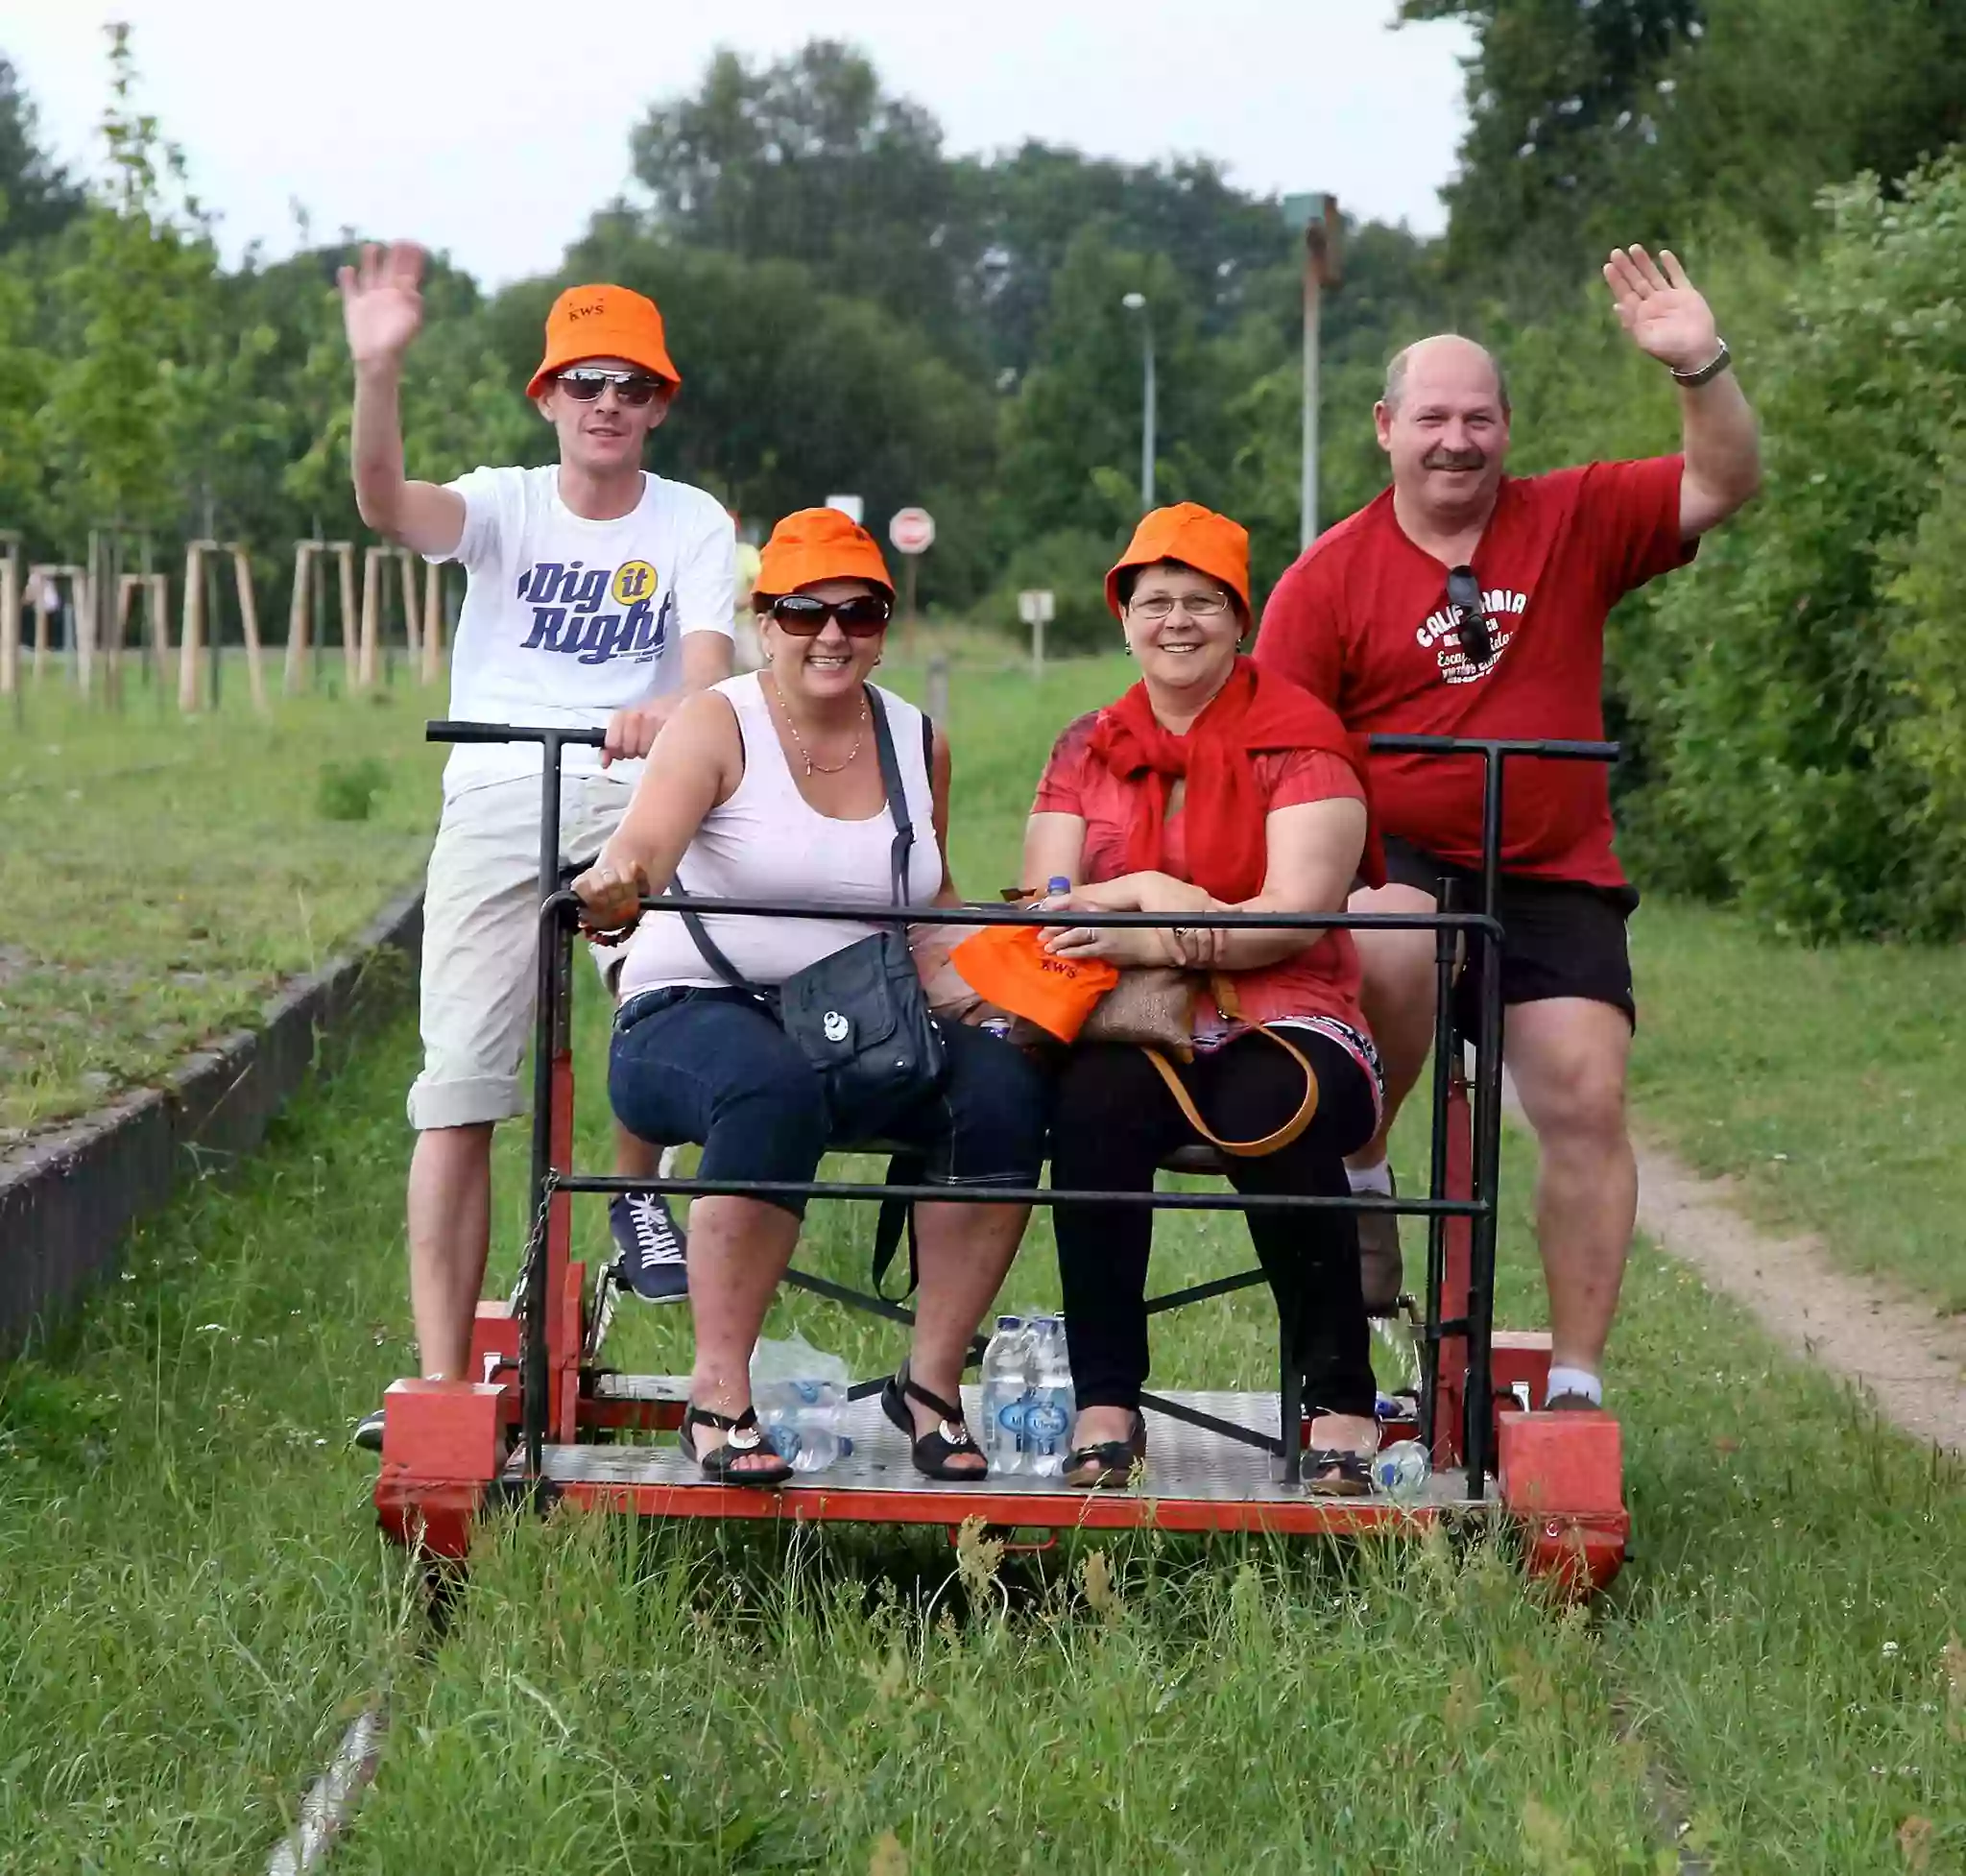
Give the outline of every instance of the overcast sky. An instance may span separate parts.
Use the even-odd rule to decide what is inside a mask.
[[[98,160],[92,129],[105,102],[104,18],[131,21],[147,107],[186,152],[195,189],[217,214],[228,257],[256,239],[275,256],[296,246],[292,204],[304,205],[321,239],[348,225],[367,233],[410,235],[443,250],[492,285],[554,267],[589,214],[627,183],[627,134],[651,99],[692,89],[717,46],[774,56],[820,36],[850,39],[873,57],[887,85],[934,110],[954,152],[995,150],[1032,136],[1130,160],[1202,152],[1226,164],[1235,182],[1257,192],[1330,189],[1350,213],[1435,229],[1463,119],[1459,62],[1472,41],[1455,24],[1389,29],[1393,0],[994,0],[988,7],[868,0],[746,0],[740,5],[658,0],[585,11],[516,0],[348,0],[330,6],[243,0],[0,0],[0,42],[40,110],[44,136],[77,168]]]

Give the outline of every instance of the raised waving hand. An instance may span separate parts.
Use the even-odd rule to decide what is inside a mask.
[[[1642,246],[1614,250],[1602,270],[1620,323],[1641,349],[1676,371],[1695,371],[1709,363],[1718,351],[1720,342],[1714,318],[1704,296],[1693,286],[1675,254],[1663,249],[1656,262]]]
[[[356,265],[339,268],[337,279],[343,302],[346,332],[354,363],[359,366],[400,360],[420,327],[423,312],[420,285],[425,257],[422,249],[412,243],[393,243],[386,247],[364,245]]]

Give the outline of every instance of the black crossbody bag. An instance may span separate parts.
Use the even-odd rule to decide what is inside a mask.
[[[745,978],[716,945],[695,912],[679,914],[706,962],[727,984],[754,998],[773,1017],[824,1078],[829,1108],[871,1135],[938,1089],[945,1071],[945,1047],[930,1012],[902,925],[891,925],[815,962],[772,990]],[[869,685],[866,691],[884,792],[897,830],[891,853],[892,905],[907,903],[907,872],[915,834],[884,707],[879,691]],[[923,716],[923,745],[932,777],[932,727]]]

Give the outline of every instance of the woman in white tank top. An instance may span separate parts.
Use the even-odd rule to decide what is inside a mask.
[[[675,886],[694,897],[814,902],[841,907],[840,921],[709,915],[704,926],[742,977],[769,987],[877,929],[851,913],[892,905],[895,830],[874,743],[869,675],[879,660],[894,591],[874,539],[834,510],[806,510],[781,520],[763,552],[755,597],[767,665],[684,702],[659,737],[626,817],[574,889],[601,929],[633,923],[640,897]],[[617,1115],[631,1131],[657,1143],[701,1142],[703,1181],[810,1181],[827,1146],[860,1143],[852,1116],[829,1112],[822,1080],[769,1013],[714,971],[675,914],[641,917],[622,967],[609,1085]],[[682,1441],[708,1477],[755,1486],[784,1482],[792,1469],[764,1444],[749,1401],[748,1359],[797,1241],[803,1198],[698,1197],[689,1215],[686,1263],[697,1348]],[[1009,1266],[1028,1215],[1025,1207],[954,1203],[916,1208],[921,1297],[911,1354],[881,1398],[921,1470],[943,1479],[981,1477],[984,1458],[962,1422],[959,1383],[969,1346]],[[937,1094],[884,1135],[927,1154],[930,1184],[1034,1186],[1043,1165],[1044,1092],[1037,1071],[1018,1049],[973,1027],[943,1026],[947,1070]],[[908,903],[954,902],[945,858],[949,768],[947,746],[910,704],[881,689],[913,835],[906,877]]]

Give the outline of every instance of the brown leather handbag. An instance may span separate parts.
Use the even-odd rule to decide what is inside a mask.
[[[1080,1031],[1080,1039],[1138,1045],[1144,1050],[1186,1118],[1199,1136],[1221,1152],[1236,1158],[1262,1158],[1294,1142],[1309,1125],[1317,1110],[1319,1091],[1315,1070],[1307,1057],[1281,1032],[1263,1023],[1250,1026],[1290,1055],[1305,1073],[1305,1094],[1296,1112],[1273,1132],[1250,1142],[1224,1140],[1208,1125],[1167,1056],[1172,1053],[1185,1063],[1192,1059],[1193,1005],[1205,981],[1196,974],[1166,966],[1124,968],[1118,983],[1101,998]],[[1217,972],[1205,980],[1220,1011],[1232,1020],[1244,1020],[1232,974]]]

